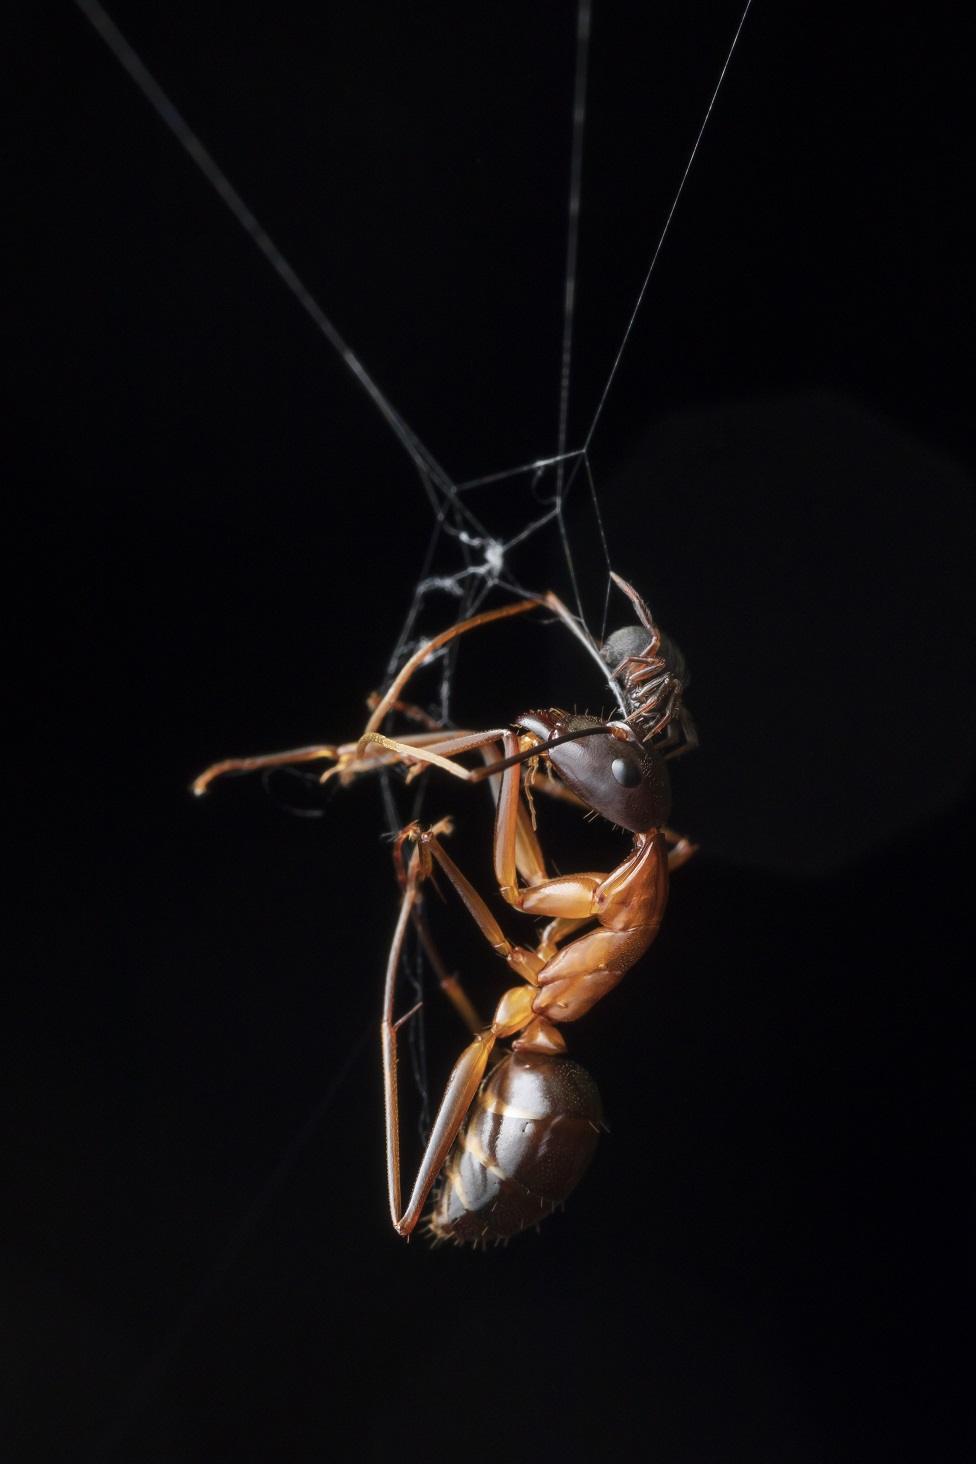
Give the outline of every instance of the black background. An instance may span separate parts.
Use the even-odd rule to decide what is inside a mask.
[[[293,818],[256,782],[229,783],[195,804],[186,782],[216,756],[356,735],[409,601],[432,524],[415,475],[391,434],[77,11],[39,7],[10,47],[19,69],[16,232],[29,254],[12,292],[25,480],[14,496],[13,724],[26,745],[8,768],[9,798],[27,814],[15,850],[28,880],[13,923],[27,938],[11,979],[6,1277],[13,1457],[161,1460],[494,1457],[810,1461],[962,1457],[961,1246],[966,1210],[961,971],[970,925],[967,783],[972,763],[969,279],[966,43],[948,9],[758,4],[749,19],[593,446],[611,553],[688,651],[703,748],[676,768],[675,823],[703,845],[678,879],[658,946],[571,1038],[601,1088],[612,1132],[566,1212],[507,1248],[478,1255],[396,1240],[386,1217],[375,1018],[396,901],[377,790],[362,784],[328,801],[322,819]],[[456,477],[491,472],[553,450],[575,32],[573,5],[275,7],[260,13],[119,2],[114,17],[408,421]],[[739,16],[733,5],[596,6],[587,120],[572,443],[584,434]],[[485,631],[459,662],[457,720],[487,727],[550,699],[597,705],[593,672],[554,630],[524,624]],[[459,815],[458,855],[483,881],[490,819],[481,801],[432,783],[427,811]],[[447,908],[442,937],[486,1006],[498,973]],[[613,836],[555,818],[549,846],[564,868],[587,867]],[[604,585],[580,494],[570,524],[591,609]],[[503,533],[539,510],[510,482],[477,502]],[[463,1036],[434,1001],[427,1010],[434,1084]],[[540,536],[522,578],[566,590],[555,541]],[[428,630],[452,618],[448,597],[430,605]]]

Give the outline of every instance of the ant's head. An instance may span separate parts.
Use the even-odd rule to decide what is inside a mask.
[[[639,834],[664,825],[670,812],[670,785],[665,760],[653,749],[641,744],[625,723],[606,723],[597,717],[554,709],[530,712],[519,718],[519,725],[541,739],[541,749],[571,791],[606,820]]]

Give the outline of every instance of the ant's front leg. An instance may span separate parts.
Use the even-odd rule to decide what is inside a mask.
[[[598,890],[608,877],[605,873],[591,872],[541,879],[524,889],[520,884],[517,854],[517,838],[522,807],[521,792],[521,768],[515,764],[504,771],[497,805],[494,844],[494,869],[500,892],[509,904],[526,913],[582,922],[597,915],[595,899]],[[506,758],[519,752],[518,739],[514,733],[506,732],[503,739],[503,750]]]
[[[505,771],[497,811],[494,852],[495,871],[501,893],[508,902],[525,913],[549,916],[553,920],[538,954],[546,958],[537,978],[540,990],[532,1006],[537,1017],[558,1023],[576,1021],[617,984],[656,937],[667,899],[668,869],[664,835],[657,827],[635,835],[631,853],[609,874],[589,872],[555,877],[529,887],[519,886],[516,856],[516,832],[521,797],[520,768],[516,762]],[[517,738],[510,733],[504,749],[511,758],[518,752]],[[596,920],[595,928],[582,934],[583,925]],[[550,945],[565,941],[550,953]]]

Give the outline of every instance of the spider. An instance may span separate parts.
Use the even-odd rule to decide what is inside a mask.
[[[402,764],[413,778],[431,766],[470,783],[489,780],[496,807],[492,861],[500,895],[513,910],[547,920],[534,944],[514,944],[444,846],[451,820],[405,826],[394,841],[402,901],[386,968],[381,1026],[388,1192],[392,1223],[402,1237],[413,1233],[437,1187],[428,1227],[436,1240],[480,1243],[508,1238],[551,1212],[573,1190],[594,1153],[602,1116],[598,1089],[584,1069],[567,1057],[562,1027],[581,1018],[619,983],[655,940],[667,901],[669,873],[693,855],[694,845],[667,827],[671,799],[666,759],[695,744],[694,727],[682,701],[688,674],[681,653],[659,630],[642,598],[616,574],[613,579],[634,605],[640,623],[618,630],[597,648],[554,593],[505,605],[459,622],[420,647],[378,699],[360,740],[337,747],[326,744],[213,764],[194,781],[193,792],[202,795],[218,775],[320,760],[331,762],[322,780],[338,775],[344,782],[378,767]],[[609,670],[623,715],[608,720],[551,707],[523,712],[509,726],[477,731],[432,728],[396,740],[378,730],[392,710],[411,710],[399,699],[417,668],[450,641],[495,621],[540,608],[553,609]],[[397,1034],[418,1008],[395,1017],[395,993],[406,933],[412,921],[432,959],[442,989],[470,1030],[471,1039],[450,1073],[407,1203],[402,1202]],[[492,949],[518,981],[503,992],[488,1026],[482,1025],[460,982],[445,971],[425,926],[422,890],[436,869],[448,880]],[[627,830],[633,837],[628,855],[611,871],[549,876],[529,804],[534,776],[543,765],[551,776],[540,785]],[[457,759],[477,751],[482,766],[466,767]],[[511,1047],[498,1059],[498,1044],[510,1040]]]

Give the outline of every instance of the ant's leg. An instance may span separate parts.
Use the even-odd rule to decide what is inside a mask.
[[[435,766],[464,781],[481,781],[472,777],[474,772],[451,760],[461,753],[476,750],[505,736],[505,729],[493,729],[485,732],[458,734],[448,739],[422,744],[409,738],[392,739],[373,731],[366,732],[357,746],[356,757],[364,757],[370,748],[377,747],[396,755],[392,760]],[[426,740],[430,734],[422,734]]]
[[[543,960],[547,962],[556,954],[561,943],[579,932],[581,927],[587,923],[587,917],[573,918],[558,917],[548,922],[543,929],[536,947],[536,954]]]
[[[486,732],[457,731],[448,735],[442,730],[407,734],[396,741],[370,733],[364,744],[351,742],[337,745],[325,744],[287,750],[271,754],[224,760],[211,765],[195,779],[191,787],[196,797],[204,794],[215,779],[226,774],[251,772],[327,759],[335,763],[320,776],[323,783],[337,776],[344,785],[360,775],[403,762],[419,765],[434,763],[463,778],[468,776],[467,770],[447,762],[447,757],[478,748],[500,737],[503,729]]]
[[[378,728],[415,672],[433,653],[459,636],[479,627],[498,620],[522,614],[539,607],[540,602],[532,599],[528,599],[483,612],[453,626],[437,635],[420,647],[405,663],[387,690],[375,706],[364,730],[364,738]]]
[[[377,746],[368,746],[361,757],[357,755],[358,743],[348,742],[340,745],[323,744],[281,751],[277,753],[222,760],[211,765],[194,780],[191,788],[196,797],[204,794],[215,779],[226,774],[252,772],[321,760],[331,760],[335,765],[322,774],[322,783],[337,775],[344,784],[361,773],[371,772],[400,761],[402,757]],[[409,734],[402,739],[403,745],[410,748],[441,744],[446,740],[443,730]]]
[[[515,852],[518,801],[521,797],[519,764],[514,764],[505,771],[496,820],[495,871],[503,898],[525,913],[547,915],[568,923],[558,928],[570,934],[569,922],[599,919],[598,928],[574,938],[547,959],[537,976],[540,989],[533,1003],[533,1014],[543,1022],[560,1024],[578,1019],[615,986],[654,937],[661,920],[667,896],[667,866],[662,837],[649,836],[610,874],[584,873],[553,878],[524,889],[518,886]],[[627,912],[629,888],[643,890],[636,928],[606,917]],[[507,756],[515,756],[518,741],[509,733],[503,748]],[[535,1031],[527,1031],[515,1048],[536,1037]]]
[[[364,759],[357,763],[354,759],[357,745],[347,744],[336,750],[339,756],[337,768],[329,769],[322,777],[323,782],[336,773],[345,779],[369,765],[389,765],[399,761],[412,761],[418,769],[425,761],[434,762],[434,758],[414,758],[402,749],[422,748],[437,757],[458,756],[461,752],[480,750],[487,768],[501,760],[497,745],[505,729],[494,729],[484,733],[457,730],[448,736],[442,731],[408,735],[395,743],[390,739],[382,741],[373,734],[367,734]],[[527,884],[535,884],[546,877],[544,859],[530,819],[525,809],[520,806],[518,815],[517,856],[519,872]],[[417,720],[426,717],[419,709],[397,702],[395,708]],[[577,805],[584,806],[569,790],[551,782],[552,791],[558,795],[564,791]],[[489,784],[496,806],[498,801],[499,785],[496,779],[490,778]]]
[[[406,1209],[401,1212],[400,1138],[397,1066],[397,1033],[409,1014],[395,1021],[393,1011],[396,980],[406,929],[416,903],[420,884],[430,870],[428,845],[418,842],[410,861],[401,908],[387,966],[381,1033],[384,1080],[388,1194],[392,1221],[398,1233],[407,1237],[417,1225],[433,1185],[441,1170],[482,1081],[492,1049],[499,1038],[513,1035],[530,1024],[533,992],[530,987],[515,988],[503,994],[490,1027],[478,1034],[457,1060],[448,1079]]]
[[[672,846],[668,852],[668,868],[670,873],[681,867],[691,859],[698,851],[698,846],[686,837],[677,833],[669,828],[663,828],[662,833],[666,841]]]
[[[203,795],[213,780],[225,774],[249,772],[325,759],[337,759],[340,750],[334,746],[324,744],[293,749],[272,754],[233,759],[226,759],[212,764],[196,777],[191,785],[191,790],[195,796]]]
[[[546,880],[547,872],[540,844],[527,810],[520,801],[518,807],[515,856],[518,872],[527,885],[534,885]],[[482,746],[482,756],[488,768],[502,760],[496,744]],[[489,785],[497,809],[501,789],[500,778],[490,776]]]
[[[483,1028],[484,1024],[456,974],[448,970],[431,935],[422,907],[418,904],[414,909],[413,918],[418,937],[437,979],[440,991],[451,1004],[471,1033],[475,1034]]]
[[[445,739],[442,734],[417,734],[399,739],[388,738],[378,733],[366,733],[355,751],[362,750],[362,764],[368,759],[388,764],[403,762],[411,765],[411,773],[420,772],[426,766],[438,766],[461,780],[479,782],[491,777],[492,765],[500,760],[496,745],[507,735],[504,727],[481,732],[460,731]],[[517,834],[519,870],[529,884],[545,877],[544,861],[531,821],[524,809],[519,808]],[[480,750],[487,766],[483,769],[467,769],[451,760],[462,753]],[[491,780],[490,787],[497,806],[498,784]],[[347,771],[341,765],[323,776],[323,781],[333,773]],[[348,772],[358,772],[357,764],[351,761]],[[347,748],[339,748],[341,755]]]
[[[511,944],[485,902],[449,856],[437,837],[442,825],[426,831],[415,823],[401,833],[400,844],[409,839],[425,848],[449,879],[484,936],[498,955],[531,986],[536,986],[538,974],[559,943],[586,921],[580,919],[553,921],[547,931],[554,943],[552,953],[540,947],[534,951]],[[547,1053],[557,1053],[565,1050],[565,1042],[549,1022],[535,1015],[515,1044],[516,1049],[525,1048]],[[520,809],[522,823],[515,828],[526,837],[526,848],[535,851],[527,857],[525,871],[521,864],[523,853],[516,842],[513,846],[513,860],[519,860],[519,871],[526,877],[535,876],[543,887],[554,883],[544,878],[544,866],[527,815]],[[454,1002],[452,990],[441,983],[446,995]],[[486,761],[498,760],[486,757]]]
[[[519,812],[521,805],[521,769],[517,764],[505,769],[498,801],[494,842],[494,868],[500,891],[505,901],[524,912],[580,920],[592,918],[597,914],[594,904],[596,893],[607,877],[604,873],[584,873],[544,879],[524,889],[519,885],[516,853]],[[519,750],[516,735],[507,731],[502,739],[505,756],[514,756]]]
[[[472,1033],[477,1033],[484,1025],[471,1001],[454,973],[449,972],[433,939],[422,905],[422,898],[418,895],[413,910],[413,920],[420,941],[438,980],[440,989]],[[516,853],[519,872],[529,885],[543,880],[546,873],[542,855],[530,821],[524,809],[520,808]],[[417,836],[413,827],[403,831],[397,841],[395,860],[401,885],[404,881],[401,850],[405,841]],[[485,743],[480,749],[488,767],[500,760],[496,743]],[[449,831],[449,825],[446,821],[430,830],[432,834]],[[498,795],[497,780],[492,779],[490,785],[496,804]],[[472,734],[461,734],[467,746]],[[490,934],[495,938],[499,933],[496,927]]]
[[[486,903],[444,849],[437,836],[437,829],[425,830],[417,823],[404,830],[401,839],[410,839],[427,852],[427,857],[434,859],[445,874],[494,951],[527,983],[534,986],[542,964],[536,955],[525,947],[515,945],[509,941]]]
[[[429,857],[425,849],[416,847],[410,860],[400,912],[387,963],[381,1031],[381,1047],[383,1064],[388,1198],[393,1225],[400,1234],[409,1235],[416,1225],[431,1187],[444,1162],[484,1074],[493,1042],[478,1038],[467,1048],[452,1070],[406,1211],[401,1213],[400,1141],[397,1034],[412,1012],[398,1019],[393,1018],[396,983],[407,927],[413,915],[421,883],[429,872]]]
[[[360,751],[359,742],[348,742],[336,747],[335,766],[325,770],[319,778],[323,784],[338,776],[341,785],[346,786],[363,774],[371,773],[385,767],[392,767],[403,761],[401,755],[372,743]],[[405,734],[401,740],[404,746],[422,748],[430,746],[436,747],[445,740],[444,730]]]
[[[520,772],[518,765],[505,769],[498,801],[494,847],[495,871],[501,893],[508,903],[528,914],[544,915],[581,922],[597,917],[595,902],[596,892],[609,877],[604,873],[590,872],[538,880],[521,889],[517,876],[522,872],[516,856],[518,821],[522,814]],[[679,868],[695,855],[698,845],[669,829],[662,829],[663,838],[673,846],[668,854],[669,873]],[[508,757],[518,751],[515,735],[508,732],[503,740],[503,750]]]

